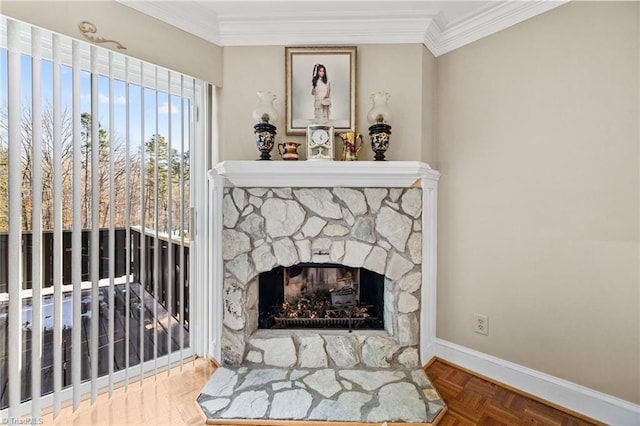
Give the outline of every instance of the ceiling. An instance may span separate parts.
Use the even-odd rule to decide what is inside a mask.
[[[569,0],[475,1],[432,1],[428,0],[404,1],[330,0],[249,1],[241,0],[229,1],[207,0],[116,0],[121,3],[220,46],[299,45],[334,45],[384,43],[423,43],[436,57],[563,4]]]

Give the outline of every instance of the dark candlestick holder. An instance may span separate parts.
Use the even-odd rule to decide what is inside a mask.
[[[385,123],[375,123],[369,127],[369,132],[371,139],[371,147],[375,154],[374,161],[385,161],[385,153],[389,147],[389,143],[391,132],[391,126]]]
[[[254,125],[254,132],[256,136],[256,143],[257,147],[261,153],[259,160],[270,160],[270,153],[274,147],[276,132],[276,126],[267,122],[263,121]]]

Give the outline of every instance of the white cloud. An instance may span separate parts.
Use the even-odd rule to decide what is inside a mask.
[[[110,100],[108,95],[101,93],[98,94],[98,99],[100,103],[105,104],[109,104],[109,100]],[[126,105],[126,97],[122,96],[118,96],[114,98],[114,104],[119,105]]]
[[[168,115],[169,113],[169,102],[165,102],[159,106],[158,109],[158,113],[161,115]],[[180,109],[179,108],[176,104],[172,104],[171,109],[172,116],[180,113]]]

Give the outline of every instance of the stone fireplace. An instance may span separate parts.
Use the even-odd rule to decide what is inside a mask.
[[[212,174],[215,204],[212,219],[218,237],[213,243],[213,266],[219,274],[214,277],[212,302],[218,319],[212,333],[212,355],[224,365],[242,365],[307,368],[335,367],[413,367],[422,365],[420,354],[435,336],[435,221],[435,201],[438,174],[423,163],[411,162],[250,162],[221,162]],[[260,327],[261,278],[273,274],[283,277],[300,267],[321,268],[332,267],[342,269],[344,274],[327,280],[334,291],[341,290],[340,283],[361,287],[367,285],[360,270],[380,277],[380,327],[361,328],[357,327]],[[349,276],[343,271],[356,271]]]

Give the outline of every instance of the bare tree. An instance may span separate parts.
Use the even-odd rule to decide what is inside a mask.
[[[71,228],[73,212],[72,193],[73,185],[82,185],[83,193],[80,207],[82,212],[82,227],[88,226],[90,222],[91,208],[90,203],[92,190],[99,190],[99,227],[109,226],[109,209],[114,208],[116,213],[114,226],[121,227],[125,222],[125,201],[128,196],[139,198],[139,185],[140,155],[127,155],[122,138],[109,135],[102,127],[99,131],[99,169],[94,173],[98,173],[99,188],[90,188],[92,172],[90,158],[91,115],[83,112],[81,137],[83,138],[83,147],[80,153],[73,153],[73,138],[72,117],[68,108],[62,111],[62,122],[60,139],[61,167],[59,171],[55,170],[54,148],[53,107],[48,103],[43,109],[42,120],[42,163],[37,165],[33,164],[33,120],[30,108],[23,108],[21,123],[21,150],[22,224],[23,230],[31,230],[32,218],[32,180],[34,167],[40,167],[42,171],[42,186],[43,196],[42,207],[43,229],[52,229],[54,213],[53,201],[55,196],[53,185],[55,173],[60,173],[62,182],[62,194],[61,192],[63,228]],[[8,188],[7,159],[8,149],[7,141],[8,123],[6,109],[0,109],[0,230],[8,230]],[[80,176],[72,176],[73,155],[81,155],[82,170]],[[125,184],[127,166],[130,170],[131,182],[131,193],[126,195]],[[114,185],[114,199],[112,204],[109,198],[109,185]],[[114,164],[114,174],[110,175],[109,156],[113,156]],[[131,205],[135,208],[136,203],[133,199]]]

